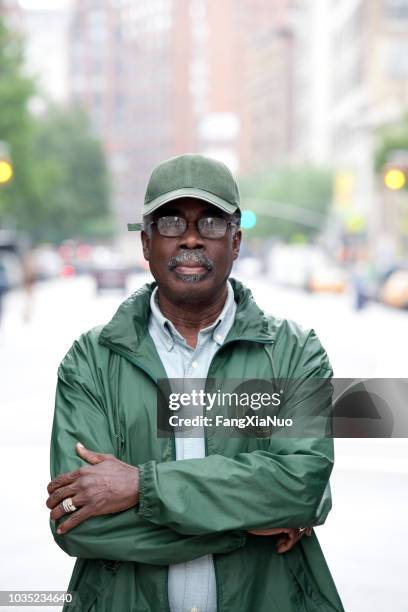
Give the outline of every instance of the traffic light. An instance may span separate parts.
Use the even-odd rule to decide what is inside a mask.
[[[4,184],[9,182],[12,179],[13,175],[13,167],[10,161],[6,159],[0,159],[0,184]]]
[[[256,224],[257,220],[256,213],[251,210],[243,210],[241,214],[241,228],[244,229],[249,229],[253,228]]]
[[[385,171],[384,178],[384,182],[387,188],[391,190],[396,191],[403,189],[405,186],[407,181],[406,174],[403,169],[396,167],[390,167]]]
[[[7,143],[3,141],[0,141],[0,185],[8,183],[12,179],[13,175],[13,167],[10,156],[9,152],[9,148]]]

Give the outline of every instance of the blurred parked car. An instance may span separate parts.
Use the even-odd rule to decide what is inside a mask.
[[[61,270],[61,259],[56,249],[51,245],[41,245],[35,249],[37,276],[36,280],[42,281],[57,278]]]
[[[347,277],[345,271],[339,267],[327,261],[326,263],[322,264],[311,271],[307,283],[308,289],[313,292],[320,292],[343,293],[347,287]]]
[[[5,272],[5,276],[7,279],[7,284],[6,291],[21,286],[23,278],[22,265],[20,256],[15,253],[2,251],[0,249],[0,260]]]
[[[104,290],[109,290],[113,289],[125,292],[127,287],[128,269],[123,260],[120,254],[107,247],[95,247],[93,252],[92,261],[92,274],[95,281],[97,294]]]
[[[304,289],[307,287],[307,282],[310,272],[312,261],[316,256],[314,248],[307,245],[299,245],[277,244],[271,250],[268,260],[269,275],[272,281],[280,285]]]
[[[273,247],[269,256],[269,275],[272,280],[279,284],[315,292],[332,292],[339,293],[345,291],[347,286],[347,276],[345,271],[336,264],[320,246],[304,244],[280,244]]]
[[[62,242],[58,248],[58,254],[62,263],[61,274],[62,277],[89,274],[92,270],[93,249],[91,245],[70,239]]]
[[[408,268],[397,270],[389,275],[380,290],[380,299],[383,303],[394,307],[408,309]]]
[[[98,293],[104,290],[116,289],[125,292],[127,284],[127,269],[119,265],[117,265],[113,264],[93,269],[93,274],[96,284],[96,290]]]
[[[262,267],[262,263],[260,259],[256,257],[251,255],[246,255],[248,256],[241,257],[234,262],[234,267],[233,271],[236,275],[246,277],[250,277],[255,278],[261,275]]]

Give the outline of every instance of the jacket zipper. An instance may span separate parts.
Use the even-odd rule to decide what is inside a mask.
[[[147,374],[157,386],[157,379],[150,371],[145,368],[127,352],[120,349],[104,339],[103,344],[118,354],[127,359],[136,366]],[[215,358],[224,347],[234,342],[243,341],[247,341],[256,342],[264,344],[273,344],[275,341],[267,341],[257,338],[253,338],[237,337],[226,342],[219,348],[213,356],[208,369],[207,378],[208,379],[211,368]],[[220,612],[219,606],[220,598],[220,584],[218,572],[216,554],[213,557],[215,580],[216,584],[217,612]],[[168,597],[168,580],[169,568],[167,567],[166,577],[164,584],[164,601],[165,599],[166,612],[171,612],[170,607],[170,603]],[[176,460],[175,436],[173,432],[171,449],[173,460]],[[206,426],[204,428],[205,456],[208,456],[208,447],[206,431]],[[121,441],[124,435],[120,432]]]
[[[118,354],[127,359],[134,365],[140,369],[148,375],[157,387],[157,379],[150,371],[145,368],[127,352],[117,348],[116,346],[105,340],[101,343],[106,346]],[[171,612],[170,607],[170,603],[168,597],[168,576],[169,570],[167,566],[167,568],[163,588],[164,594],[164,598],[165,612]],[[173,432],[171,449],[172,451],[171,453],[174,459],[176,458],[175,447],[175,437]],[[123,438],[123,434],[121,433],[121,439]]]

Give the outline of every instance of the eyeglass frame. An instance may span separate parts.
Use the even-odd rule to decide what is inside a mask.
[[[151,221],[147,224],[143,222],[139,223],[128,224],[128,230],[142,230],[146,231],[149,226],[153,225],[157,225],[158,219],[168,217],[174,216],[172,217],[183,219],[186,223],[186,227],[184,231],[180,234],[176,236],[168,236],[161,234],[159,230],[159,235],[163,237],[170,238],[178,238],[184,235],[188,228],[191,223],[195,225],[200,236],[205,239],[213,240],[217,240],[225,237],[229,226],[233,226],[239,229],[239,225],[235,222],[231,221],[227,221],[224,217],[210,217],[212,216],[202,217],[195,221],[188,221],[183,217],[176,215],[163,215],[163,216],[154,221]],[[201,219],[207,219],[209,218],[214,218],[221,219],[226,222],[226,228],[224,234],[221,236],[211,238],[207,236],[203,236],[198,228],[198,224]]]

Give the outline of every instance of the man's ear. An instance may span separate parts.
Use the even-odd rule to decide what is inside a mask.
[[[150,243],[150,239],[146,232],[142,229],[141,236],[143,255],[146,261],[149,261]]]
[[[242,233],[241,230],[237,230],[234,235],[232,241],[233,239],[233,260],[235,260],[238,258],[239,254],[242,237]]]

